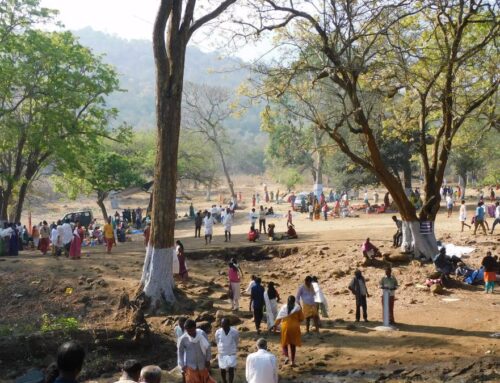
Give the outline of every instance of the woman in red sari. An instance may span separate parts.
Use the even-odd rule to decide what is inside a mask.
[[[79,222],[76,222],[76,226],[73,233],[73,237],[70,248],[70,258],[73,259],[80,259],[81,253],[81,248],[84,237],[84,230]]]
[[[179,278],[180,276],[182,282],[185,283],[188,279],[188,269],[186,264],[186,260],[185,256],[184,247],[181,241],[177,240],[176,243],[176,251],[179,264]]]

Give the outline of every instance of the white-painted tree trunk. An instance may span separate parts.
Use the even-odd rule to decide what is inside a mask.
[[[157,307],[162,301],[175,302],[175,297],[173,291],[174,282],[173,275],[173,258],[175,255],[175,248],[156,249],[148,245],[141,281],[144,287],[144,291],[147,296],[151,298],[151,303],[152,307]]]
[[[425,235],[420,233],[420,221],[403,221],[403,228],[402,230],[403,234],[401,250],[408,253],[413,253],[415,258],[425,257],[425,259],[430,260],[438,252],[437,243],[434,232]]]

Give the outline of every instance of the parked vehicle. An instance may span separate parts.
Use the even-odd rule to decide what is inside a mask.
[[[90,224],[93,220],[93,215],[91,211],[87,210],[85,211],[71,212],[66,214],[61,220],[64,221],[62,222],[67,221],[71,223],[78,221],[80,222],[82,226],[89,226]]]

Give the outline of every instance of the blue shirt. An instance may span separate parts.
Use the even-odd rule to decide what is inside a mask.
[[[253,307],[255,308],[259,308],[264,306],[264,287],[260,286],[262,285],[256,285],[252,287],[251,292],[251,296],[253,303]]]
[[[485,211],[484,210],[482,206],[478,206],[476,209],[476,219],[480,220],[484,220]]]

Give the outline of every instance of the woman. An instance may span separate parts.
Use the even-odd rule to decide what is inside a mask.
[[[184,247],[180,240],[177,240],[176,243],[177,247],[176,248],[177,258],[179,267],[178,268],[178,274],[182,282],[185,283],[188,279],[188,269],[186,264],[186,260],[185,256]]]
[[[229,288],[232,310],[234,311],[239,311],[240,287],[241,277],[243,273],[235,258],[232,258],[229,264],[228,274],[229,284]]]
[[[40,240],[40,236],[39,227],[36,225],[35,224],[32,228],[32,233],[33,245],[35,249],[38,249]],[[42,226],[41,224],[40,226]]]
[[[320,205],[317,199],[315,197],[314,208],[314,218],[315,220],[319,220],[320,219],[321,209]]]
[[[84,237],[84,230],[81,225],[80,222],[76,222],[76,226],[73,232],[73,238],[71,242],[70,250],[69,254],[71,259],[80,259],[81,255],[81,248]]]
[[[300,322],[304,320],[304,316],[300,307],[296,302],[295,296],[289,296],[286,305],[282,306],[277,316],[274,327],[281,324],[281,344],[284,357],[285,355],[285,364],[289,364],[289,357],[291,357],[292,366],[295,366],[296,347],[301,345]],[[289,345],[290,347],[290,355],[289,352]]]
[[[36,232],[38,236],[38,240],[35,240],[35,230],[36,226],[34,226],[33,231],[33,238],[35,245],[41,252],[45,256],[48,251],[50,243],[50,236],[51,234],[48,225],[47,221],[43,221],[43,222],[38,233],[38,227]]]
[[[112,223],[112,218],[113,217],[109,216],[106,224],[105,224],[103,228],[104,234],[104,240],[106,244],[107,249],[107,253],[110,254],[112,248],[115,243],[115,238],[114,229]]]
[[[265,306],[266,306],[267,324],[270,332],[272,330],[278,313],[278,302],[280,301],[280,297],[278,292],[275,288],[274,282],[268,282],[268,288],[264,294]]]

